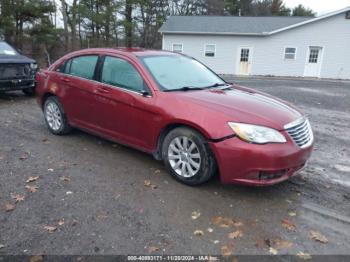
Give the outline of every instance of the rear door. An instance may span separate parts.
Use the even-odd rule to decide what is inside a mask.
[[[93,112],[94,104],[94,93],[97,83],[95,80],[96,74],[95,72],[98,59],[98,55],[92,54],[94,55],[86,55],[74,57],[67,62],[65,70],[66,73],[60,76],[61,86],[65,86],[65,93],[63,102],[65,110],[71,122],[79,126],[90,128],[95,128],[95,121]]]
[[[96,109],[95,113],[99,116],[95,122],[102,133],[131,145],[150,152],[153,148],[154,137],[158,119],[157,116],[157,110],[154,106],[154,95],[148,87],[136,65],[132,61],[125,58],[113,56],[105,56],[99,76],[100,83],[95,92]]]

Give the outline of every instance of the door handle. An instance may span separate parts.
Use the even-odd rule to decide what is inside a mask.
[[[110,93],[109,89],[103,87],[99,87],[95,90],[98,92],[103,94],[107,94]]]
[[[68,83],[69,82],[71,81],[69,79],[65,77],[61,77],[60,79],[64,82]]]

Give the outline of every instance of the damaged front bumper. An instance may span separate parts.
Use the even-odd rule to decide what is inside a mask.
[[[32,78],[28,79],[14,79],[4,80],[0,80],[0,92],[10,91],[21,90],[29,88],[34,88],[35,86],[35,80]]]

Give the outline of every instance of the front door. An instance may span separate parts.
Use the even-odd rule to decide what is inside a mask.
[[[322,58],[322,47],[309,47],[309,49],[306,63],[305,67],[304,76],[309,77],[320,77],[321,66]]]
[[[245,48],[240,48],[239,55],[239,61],[238,74],[241,75],[250,75],[251,69],[251,63],[252,49],[248,47],[243,47]]]
[[[122,58],[111,56],[106,56],[102,66],[100,78],[101,83],[96,87],[95,96],[96,105],[95,106],[95,113],[99,116],[96,120],[96,124],[100,132],[105,135],[112,138],[131,145],[148,151],[153,149],[154,135],[157,124],[158,114],[154,106],[154,99],[151,92],[145,83],[141,75],[135,67],[128,61]],[[146,90],[149,95],[142,94]]]

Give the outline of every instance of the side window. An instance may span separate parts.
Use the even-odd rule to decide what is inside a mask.
[[[98,56],[96,55],[85,55],[87,56],[82,56],[73,58],[70,63],[68,62],[66,67],[66,71],[69,70],[69,74],[80,77],[88,79],[93,79],[95,69],[98,58]]]
[[[67,61],[66,61],[63,63],[58,67],[57,67],[55,71],[57,72],[64,73],[65,73],[65,69],[67,64]]]
[[[106,56],[104,62],[101,79],[102,82],[105,83],[130,90],[140,92],[144,90],[144,82],[142,78],[135,68],[128,62],[122,59],[114,57]]]

